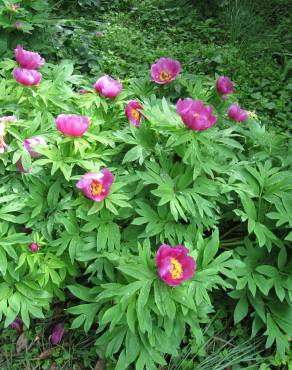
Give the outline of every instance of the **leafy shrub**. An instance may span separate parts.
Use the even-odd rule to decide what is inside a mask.
[[[0,106],[1,115],[15,115],[19,121],[7,123],[5,140],[10,146],[0,157],[1,246],[0,251],[0,313],[7,327],[19,315],[28,327],[32,318],[43,318],[54,300],[64,301],[69,291],[80,300],[67,310],[73,316],[72,329],[83,327],[86,332],[97,323],[96,347],[99,354],[116,361],[116,369],[127,369],[133,362],[137,369],[154,369],[167,363],[168,356],[176,354],[185,336],[193,339],[196,347],[202,346],[206,340],[203,329],[212,321],[216,302],[215,290],[221,290],[224,298],[230,300],[235,322],[243,321],[249,313],[252,318],[252,337],[260,331],[267,337],[266,347],[276,345],[278,353],[284,358],[291,335],[291,262],[288,258],[291,248],[292,201],[291,190],[291,147],[288,135],[276,133],[260,124],[252,113],[247,123],[235,124],[225,116],[233,96],[225,101],[214,92],[214,81],[184,73],[172,85],[161,86],[150,83],[148,76],[128,81],[120,95],[114,100],[108,100],[94,93],[78,94],[79,87],[90,89],[82,77],[73,73],[73,64],[64,62],[56,66],[48,63],[42,68],[43,80],[38,87],[18,86],[11,76],[15,62],[7,59],[1,63]],[[164,243],[172,245],[184,244],[197,263],[197,270],[192,280],[173,288],[158,279],[154,257],[159,245]],[[202,132],[195,132],[186,128],[173,106],[179,97],[201,99],[214,106],[219,119],[214,127]],[[115,176],[108,198],[101,202],[95,202],[84,197],[75,185],[85,172],[96,172],[107,166]],[[91,117],[90,129],[81,138],[63,137],[56,128],[54,120],[59,113],[76,114]],[[125,104],[133,98],[141,100],[144,118],[139,128],[129,124],[124,113]],[[38,148],[41,158],[32,158],[23,146],[23,139],[41,134],[49,145]],[[40,247],[35,254],[28,247],[34,240]],[[24,171],[21,175],[17,169],[20,160]]]
[[[50,9],[48,0],[21,0],[17,1],[11,0],[2,0],[0,4],[0,28],[1,32],[0,39],[0,57],[13,45],[14,46],[18,40],[23,38],[23,35],[31,34],[35,29],[40,30],[40,29],[44,30],[50,13]]]
[[[248,1],[241,3],[211,1],[206,7],[210,12],[203,11],[203,5],[196,1],[193,5],[183,5],[179,2],[168,2],[148,0],[143,2],[133,1],[91,2],[86,6],[68,1],[50,2],[49,15],[47,5],[43,4],[44,9],[37,14],[33,28],[29,34],[18,28],[6,28],[0,38],[0,53],[10,56],[11,51],[19,42],[41,52],[46,59],[57,61],[68,59],[74,60],[75,70],[94,76],[102,72],[117,75],[123,78],[142,76],[152,61],[164,55],[171,55],[181,60],[191,73],[208,74],[213,78],[214,73],[230,75],[238,84],[238,96],[242,102],[257,113],[265,124],[285,127],[292,117],[287,102],[291,94],[291,84],[288,79],[291,73],[289,34],[291,23],[285,1],[277,2],[273,8],[268,4],[256,3],[248,10]],[[236,29],[236,25],[230,25],[231,13],[236,14],[236,5],[249,13],[248,19],[257,23],[257,17],[263,18],[259,24],[263,24],[261,32],[254,32],[254,27],[250,27],[250,34],[257,36],[249,38],[246,33]],[[244,36],[238,41],[231,42],[231,27]],[[30,2],[20,2],[21,7],[19,12],[28,9],[32,14],[36,14],[29,6]],[[96,37],[96,32],[103,32],[102,37]],[[263,41],[259,34],[267,36]],[[17,18],[19,13],[10,12]]]

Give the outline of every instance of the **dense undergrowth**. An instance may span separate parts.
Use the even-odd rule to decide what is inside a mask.
[[[19,43],[26,45],[57,61],[64,59],[72,59],[75,67],[93,78],[98,74],[106,72],[121,78],[137,77],[144,73],[155,59],[167,55],[179,59],[187,68],[190,73],[208,75],[212,79],[215,73],[229,75],[238,85],[238,93],[242,102],[260,114],[262,121],[269,125],[287,127],[287,122],[291,121],[291,111],[289,107],[289,97],[291,93],[291,44],[288,39],[292,28],[289,8],[284,1],[273,1],[263,6],[262,2],[240,1],[199,1],[194,4],[189,0],[152,2],[152,0],[142,1],[81,1],[74,5],[71,1],[50,2],[50,18],[47,20],[48,0],[26,2],[34,5],[35,11],[30,13],[29,23],[22,22],[24,26],[16,29],[13,22],[18,19],[22,20],[22,13],[10,14],[10,19],[1,22],[12,33],[0,35],[0,52],[11,55],[11,50]],[[102,37],[96,37],[96,32],[103,32]]]
[[[129,1],[102,2],[90,0],[52,2],[27,0],[19,1],[20,8],[11,10],[12,0],[0,2],[1,49],[0,116],[15,116],[5,127],[5,149],[0,155],[0,235],[0,312],[5,328],[21,316],[29,343],[28,357],[31,368],[50,368],[52,361],[61,368],[73,368],[82,362],[85,368],[93,367],[96,354],[106,359],[107,369],[155,369],[162,365],[166,369],[244,369],[289,366],[291,353],[289,347],[292,334],[291,245],[292,204],[291,139],[288,130],[290,117],[288,99],[291,86],[288,57],[287,42],[281,31],[290,22],[284,10],[282,19],[271,19],[257,13],[267,30],[264,40],[251,34],[244,39],[239,14],[250,11],[249,7],[237,9],[208,2],[216,11],[216,17],[208,13],[210,7],[188,1],[177,2]],[[162,243],[186,246],[197,265],[193,278],[176,287],[169,286],[158,277],[155,254]],[[41,71],[43,78],[38,86],[28,87],[17,84],[11,75],[14,68],[13,49],[18,42],[41,53],[47,60]],[[218,122],[206,131],[194,131],[185,126],[176,101],[190,97],[213,106]],[[106,166],[115,177],[108,196],[101,203],[86,198],[75,185],[85,173],[97,173]],[[164,55],[181,61],[182,72],[176,80],[163,86],[150,81],[150,65]],[[82,115],[90,118],[89,129],[79,139],[63,135],[56,129],[55,118],[61,113]],[[123,91],[113,100],[100,96],[91,85],[106,72],[123,83]],[[0,360],[2,368],[19,369],[27,360],[16,354],[7,343],[14,335],[7,329],[2,332],[3,354]],[[56,322],[65,322],[66,332],[63,343],[41,359],[36,357],[49,347],[46,340]],[[215,79],[224,73],[235,82],[235,92],[224,101],[215,88]],[[143,115],[141,126],[137,127],[128,122],[124,109],[132,99],[139,100]],[[227,109],[236,100],[249,111],[249,121],[238,124],[228,118]],[[23,145],[24,139],[41,135],[45,140],[37,150],[41,157],[33,156]],[[269,43],[269,26],[272,21],[278,43]],[[94,183],[94,191],[98,194],[100,184]],[[29,248],[32,242],[37,243],[38,249]],[[86,89],[90,93],[80,94],[80,89]]]

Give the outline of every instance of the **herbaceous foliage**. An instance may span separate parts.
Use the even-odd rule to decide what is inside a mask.
[[[123,84],[110,76],[103,76],[93,85],[78,75],[73,75],[73,66],[65,62],[54,66],[18,47],[16,53],[17,63],[8,59],[1,63],[0,102],[1,119],[0,144],[0,203],[0,314],[7,326],[20,317],[27,327],[33,318],[43,318],[54,300],[64,301],[70,292],[81,301],[67,309],[73,318],[72,329],[82,327],[86,332],[97,323],[96,346],[99,355],[116,360],[116,369],[128,369],[132,363],[138,369],[155,369],[167,363],[168,355],[176,355],[185,336],[191,337],[199,348],[205,342],[204,329],[214,316],[215,292],[220,289],[234,307],[234,322],[240,322],[249,314],[252,320],[251,337],[263,332],[267,347],[275,346],[280,355],[284,356],[292,331],[291,322],[292,312],[291,267],[292,181],[288,136],[277,134],[261,125],[254,113],[243,110],[237,103],[232,82],[225,75],[212,86],[201,77],[186,75],[180,63],[169,58],[162,58],[151,67],[151,82],[149,75]]]

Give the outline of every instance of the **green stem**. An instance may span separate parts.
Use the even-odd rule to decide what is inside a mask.
[[[234,246],[243,245],[244,243],[244,241],[238,240],[237,241],[231,242],[222,242],[221,241],[220,246]]]
[[[227,231],[226,233],[221,236],[221,239],[223,239],[228,235],[238,228],[239,227],[241,226],[241,223],[237,225]]]

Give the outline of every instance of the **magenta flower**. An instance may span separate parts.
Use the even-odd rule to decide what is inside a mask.
[[[15,25],[16,28],[22,27],[23,23],[19,21],[16,21],[14,25]]]
[[[232,81],[226,76],[222,76],[217,79],[216,84],[217,91],[222,95],[224,96],[225,95],[232,94],[233,92],[233,88],[234,86]]]
[[[18,44],[15,50],[14,50],[17,63],[23,68],[28,69],[37,69],[44,65],[45,61],[40,55],[39,53],[35,52],[27,51],[24,49],[19,45]]]
[[[24,140],[23,145],[24,147],[31,156],[32,157],[36,158],[41,156],[41,154],[36,151],[35,147],[36,147],[39,145],[46,145],[46,142],[43,137],[39,136],[34,137],[30,138]]]
[[[85,132],[88,128],[90,124],[90,120],[88,116],[73,115],[61,114],[59,115],[58,115],[55,121],[58,129],[60,131],[65,135],[71,136],[74,137],[81,137]]]
[[[171,247],[168,245],[164,244],[159,247],[156,256],[156,263],[158,270],[159,278],[171,286],[176,286],[189,279],[193,276],[196,268],[196,264],[194,258],[188,255],[189,250],[182,245]]]
[[[19,83],[27,86],[31,86],[36,85],[41,81],[42,77],[41,73],[36,70],[27,69],[21,68],[15,68],[13,72],[14,79]]]
[[[13,123],[17,122],[17,118],[13,116],[5,116],[0,118],[0,123],[7,122],[13,122]]]
[[[197,131],[205,130],[211,127],[215,124],[217,120],[217,116],[213,115],[213,108],[210,106],[205,106],[201,100],[193,100],[189,98],[184,100],[180,99],[177,104],[177,112],[181,117],[185,125],[189,128],[193,130],[199,130]]]
[[[23,326],[23,321],[20,319],[15,319],[11,324],[10,326],[18,332],[20,332],[18,333],[22,332]]]
[[[117,96],[121,91],[123,87],[122,86],[119,81],[118,81],[107,75],[105,75],[97,80],[95,84],[93,86],[99,94],[107,98],[113,98]]]
[[[76,187],[80,189],[84,194],[87,197],[97,202],[103,201],[108,195],[110,191],[110,188],[114,180],[113,174],[106,168],[97,173],[87,173],[81,177],[81,179],[77,182]]]
[[[248,118],[248,112],[242,109],[238,104],[239,103],[233,103],[228,109],[227,113],[228,113],[229,118],[237,122],[245,122]]]
[[[140,126],[142,115],[140,111],[141,110],[143,110],[143,108],[141,104],[137,101],[133,100],[128,103],[125,109],[125,113],[129,122],[130,122],[136,126]]]
[[[181,66],[179,61],[171,59],[172,58],[160,58],[156,63],[151,65],[151,77],[153,81],[159,84],[166,84],[176,79],[179,74],[181,70]]]
[[[24,171],[24,169],[20,158],[16,163],[17,168],[20,173],[23,173]]]
[[[39,247],[37,243],[34,242],[30,244],[29,248],[33,253],[37,253],[39,249]]]
[[[16,163],[17,168],[20,173],[28,172],[29,174],[32,170],[32,168],[29,168],[29,169],[25,171],[23,166],[22,163],[21,159],[19,159]]]
[[[64,327],[62,323],[58,323],[54,328],[50,337],[51,344],[53,345],[57,345],[62,339],[64,332]]]

